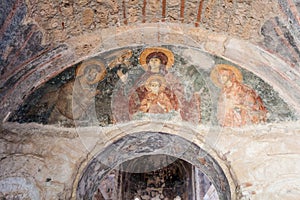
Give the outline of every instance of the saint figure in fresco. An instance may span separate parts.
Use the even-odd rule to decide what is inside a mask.
[[[175,59],[172,51],[163,47],[148,47],[142,51],[139,57],[140,68],[128,72],[124,74],[120,69],[117,73],[121,81],[120,87],[115,94],[112,101],[112,109],[113,117],[115,122],[122,122],[134,119],[139,119],[148,115],[139,115],[142,113],[148,113],[165,114],[170,113],[167,115],[154,115],[159,118],[172,117],[199,124],[201,120],[200,99],[200,95],[196,92],[188,97],[186,95],[184,89],[184,79],[175,74],[172,69]],[[162,77],[157,80],[164,80],[157,83],[152,82],[152,86],[156,85],[160,86],[159,92],[155,92],[155,88],[151,88],[149,82],[154,76]],[[171,111],[177,111],[175,112],[169,112]]]
[[[173,114],[183,120],[196,123],[200,123],[201,119],[200,101],[200,97],[198,93],[193,94],[191,98],[187,99],[185,94],[184,87],[183,79],[178,77],[170,70],[174,63],[174,54],[168,49],[161,47],[150,47],[145,49],[141,54],[139,59],[141,66],[145,72],[136,82],[137,87],[133,87],[134,89],[129,100],[129,114],[132,115],[138,112],[151,113],[144,109],[144,104],[141,108],[141,103],[147,102],[146,96],[152,96],[151,92],[148,86],[147,86],[149,78],[153,76],[160,76],[164,78],[163,82],[167,83],[168,87],[163,87],[163,95],[168,98],[173,108],[174,109],[170,109],[177,112]],[[168,108],[167,111],[161,112],[155,111],[158,113],[170,113]]]
[[[144,97],[140,102],[139,111],[146,113],[161,113],[161,114],[170,112],[172,110],[177,110],[177,98],[176,100],[174,95],[172,101],[171,100],[171,95],[168,95],[165,90],[166,84],[165,80],[162,76],[158,75],[154,75],[149,78],[148,79],[146,83],[145,82],[146,93]]]
[[[241,72],[236,68],[232,66],[224,64],[220,64],[215,66],[211,73],[211,78],[215,85],[221,88],[221,93],[219,97],[218,110],[217,117],[220,125],[228,127],[236,127],[264,122],[266,121],[266,116],[267,112],[266,108],[263,103],[262,99],[258,96],[256,92],[248,86],[242,83],[243,78]]]
[[[165,48],[161,47],[149,47],[151,48],[146,48],[141,54],[139,60],[140,63],[145,73],[136,81],[140,81],[138,82],[144,81],[150,76],[154,74],[157,74],[166,75],[169,68],[170,69],[171,68],[174,62],[174,57],[173,53],[169,50]],[[118,70],[117,73],[121,80],[126,84],[126,82],[128,78],[128,74],[123,74],[122,70]],[[132,56],[132,52],[131,55],[129,56]]]
[[[144,50],[141,54],[139,59],[141,66],[146,72],[134,83],[139,87],[132,87],[136,89],[131,93],[131,97],[129,100],[129,111],[130,115],[131,115],[137,112],[162,114],[167,113],[172,110],[177,111],[178,109],[178,100],[175,94],[166,85],[166,78],[168,71],[172,66],[174,62],[174,57],[173,53],[169,50],[165,48],[159,47],[151,47]]]
[[[106,74],[106,69],[103,63],[98,60],[94,59],[92,60],[84,61],[76,70],[76,78],[73,80],[63,85],[60,89],[58,93],[58,98],[55,106],[49,118],[48,123],[61,123],[67,126],[74,126],[74,120],[80,123],[81,122],[86,125],[91,124],[95,124],[97,120],[94,107],[95,103],[94,99],[96,95],[100,93],[100,91],[96,89],[98,82],[102,81]]]
[[[161,47],[151,47],[153,48],[148,48],[143,51],[140,56],[139,60],[142,67],[145,71],[150,73],[153,74],[157,74],[166,75],[168,70],[171,68],[174,62],[174,57],[173,53],[169,50],[165,48]]]
[[[165,48],[159,47],[151,47],[146,49],[140,54],[139,60],[142,69],[142,73],[134,73],[130,74],[130,70],[127,74],[123,74],[121,70],[118,70],[117,73],[121,80],[123,84],[121,90],[113,100],[113,105],[112,109],[114,114],[114,118],[116,122],[125,121],[130,120],[132,115],[138,111],[143,112],[140,108],[141,102],[145,97],[148,93],[148,98],[150,95],[150,88],[147,89],[145,84],[150,77],[154,75],[159,75],[163,80],[163,86],[166,82],[163,76],[167,74],[167,70],[172,67],[174,61],[174,57],[173,53],[169,50]],[[160,86],[160,89],[164,88],[163,94],[172,102],[172,105],[176,105],[177,110],[178,102],[173,93],[168,88]],[[127,106],[123,104],[127,103]],[[129,99],[127,98],[129,95]],[[126,102],[126,98],[128,101]]]

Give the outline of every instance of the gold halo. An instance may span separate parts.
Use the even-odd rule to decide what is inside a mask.
[[[105,65],[99,60],[94,59],[90,59],[90,60],[83,61],[81,65],[77,67],[76,72],[76,77],[79,77],[83,75],[84,73],[85,68],[91,65],[95,65],[99,67],[100,71],[96,77],[94,81],[88,83],[90,84],[94,84],[102,80],[103,80],[106,75],[107,72],[106,71]]]
[[[148,90],[149,90],[148,86],[152,81],[156,80],[160,80],[161,85],[160,86],[160,90],[164,90],[166,86],[166,81],[164,77],[159,75],[153,75],[149,77],[146,81],[145,86],[147,89]]]
[[[147,56],[152,53],[155,52],[161,52],[166,55],[167,59],[168,58],[166,66],[166,70],[170,69],[174,63],[174,54],[168,49],[161,47],[148,47],[150,48],[146,48],[140,55],[140,56],[139,60],[141,65],[145,70],[146,71],[148,71],[148,66],[146,62]]]
[[[219,64],[214,67],[214,68],[211,72],[210,77],[213,82],[216,86],[221,88],[222,86],[222,85],[219,80],[219,70],[223,69],[232,71],[235,75],[236,79],[238,82],[242,82],[243,81],[243,77],[241,72],[240,71],[240,70],[233,66],[225,64]]]

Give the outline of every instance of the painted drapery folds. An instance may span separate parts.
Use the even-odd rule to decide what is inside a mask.
[[[293,112],[288,106],[268,84],[252,73],[221,58],[207,54],[196,49],[174,46],[161,46],[159,47],[135,47],[119,49],[102,53],[94,57],[76,64],[50,80],[29,96],[15,113],[10,117],[10,121],[16,121],[22,123],[35,122],[45,124],[52,124],[69,127],[76,126],[106,126],[112,124],[123,123],[132,120],[175,120],[200,125],[217,125],[231,127],[238,127],[248,125],[278,121],[287,121],[295,119]]]
[[[94,111],[94,99],[96,95],[101,93],[100,90],[96,89],[97,83],[103,80],[106,74],[106,69],[104,65],[101,61],[95,59],[91,59],[82,63],[76,70],[76,79],[73,80],[63,85],[59,90],[57,100],[49,118],[47,123],[52,123],[61,122],[67,125],[74,125],[75,120],[81,123],[80,125],[84,124],[89,125],[96,124],[97,120]]]
[[[220,64],[215,66],[211,73],[211,80],[219,87],[223,90],[220,92],[218,106],[218,113],[217,115],[219,123],[223,126],[235,127],[236,126],[242,126],[248,124],[255,124],[267,121],[266,120],[267,111],[262,100],[256,93],[254,90],[242,83],[242,75],[238,69],[232,66],[224,64]]]

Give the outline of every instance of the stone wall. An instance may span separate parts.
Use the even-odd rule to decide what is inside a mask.
[[[147,46],[173,45],[199,49],[201,51],[221,57],[250,71],[257,75],[273,87],[286,102],[298,112],[300,112],[299,103],[299,94],[296,92],[288,92],[292,90],[298,92],[300,80],[297,68],[293,68],[283,60],[273,55],[256,45],[236,38],[232,38],[222,34],[216,34],[202,29],[182,26],[171,24],[162,28],[159,24],[145,24],[138,26],[111,28],[106,29],[85,35],[72,38],[68,41],[69,47],[61,47],[51,52],[51,55],[59,55],[58,59],[48,61],[41,65],[41,69],[31,69],[28,75],[24,75],[22,79],[18,79],[15,87],[6,87],[3,91],[4,97],[0,105],[1,107],[0,115],[1,120],[10,115],[12,110],[16,110],[30,94],[46,82],[60,73],[81,61],[99,54],[99,51],[103,53],[110,50],[140,45]],[[75,49],[82,51],[86,45],[89,49],[84,50],[84,55]]]
[[[299,196],[299,152],[299,146],[294,142],[299,140],[299,122],[292,123],[272,124],[253,127],[239,128],[210,128],[201,126],[193,128],[184,125],[152,123],[129,123],[118,127],[112,127],[104,129],[97,127],[90,127],[85,130],[85,136],[78,137],[76,129],[68,128],[57,128],[47,125],[27,124],[21,125],[13,123],[7,123],[2,127],[1,140],[1,195],[8,198],[17,195],[34,199],[66,199],[75,198],[78,183],[86,166],[98,153],[102,151],[113,142],[126,135],[141,131],[158,131],[177,135],[193,142],[206,151],[219,163],[229,182],[232,199],[283,199],[296,200]]]
[[[191,125],[173,120],[168,122],[139,120],[102,127],[84,127],[70,128],[32,123],[7,122],[36,90],[66,70],[70,70],[83,61],[105,53],[124,48],[170,45],[177,47],[194,49],[225,60],[258,77],[268,84],[293,111],[297,120],[300,116],[299,29],[299,2],[290,0],[220,1],[211,0],[203,1],[189,0],[173,1],[99,0],[91,2],[86,0],[68,1],[7,0],[0,3],[0,85],[0,121],[0,199],[76,199],[80,181],[89,165],[97,155],[115,142],[133,134],[143,132],[160,132],[183,138],[204,150],[218,163],[228,181],[232,199],[246,200],[277,199],[297,200],[300,195],[300,173],[299,169],[300,151],[298,143],[300,130],[299,121],[284,121],[275,119],[267,123],[239,128],[227,128],[202,124]],[[204,166],[207,160],[196,158]],[[35,121],[28,117],[26,122]],[[257,88],[262,86],[254,83]],[[195,63],[200,63],[196,58]]]

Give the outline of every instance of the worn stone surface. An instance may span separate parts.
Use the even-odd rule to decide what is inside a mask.
[[[0,182],[0,197],[4,199],[12,199],[16,198],[23,199],[31,199],[36,200],[40,199],[40,194],[38,188],[29,181],[24,178],[20,177],[11,177],[3,179]]]
[[[246,39],[259,40],[259,28],[265,20],[273,16],[278,13],[279,7],[277,1],[247,1],[240,2],[228,1],[222,2],[210,1],[206,1],[200,6],[200,2],[196,0],[181,1],[167,1],[164,6],[162,1],[154,0],[144,3],[141,1],[112,1],[82,2],[76,3],[69,1],[65,1],[60,3],[56,2],[47,2],[28,0],[27,3],[29,15],[31,19],[37,22],[46,32],[46,41],[62,41],[68,38],[60,38],[53,34],[57,29],[61,32],[66,32],[67,37],[78,35],[85,31],[90,31],[109,26],[113,26],[126,25],[130,23],[144,22],[153,23],[162,21],[169,22],[184,22],[188,24],[193,24],[197,23],[201,26],[207,29],[219,32],[227,32],[227,34],[239,36]],[[93,13],[88,9],[94,6]],[[48,23],[48,19],[52,19],[52,23]],[[81,28],[80,22],[83,23]]]
[[[272,18],[265,22],[261,29],[261,32],[264,37],[263,44],[266,48],[273,49],[274,53],[278,54],[280,57],[293,66],[298,67],[300,58],[299,55],[299,49],[297,46],[297,39],[294,37],[292,32],[287,28],[287,24],[284,23],[280,18],[276,17]],[[287,44],[291,47],[289,48],[284,48]]]
[[[17,181],[28,195],[39,195],[41,199],[55,199],[59,197],[65,199],[70,198],[71,193],[76,191],[79,178],[83,175],[85,166],[95,158],[103,149],[119,139],[128,134],[127,146],[132,142],[140,145],[141,148],[151,149],[151,146],[160,144],[159,142],[147,145],[142,145],[141,141],[131,135],[142,130],[158,130],[164,133],[169,133],[172,141],[172,135],[176,135],[194,143],[204,149],[219,163],[229,182],[232,192],[237,192],[237,199],[267,199],[271,198],[278,199],[297,199],[299,192],[297,185],[299,181],[299,173],[298,164],[300,151],[298,145],[293,142],[299,139],[299,122],[292,123],[270,124],[266,126],[252,126],[245,128],[212,128],[201,126],[192,128],[186,124],[181,125],[168,123],[161,124],[160,122],[148,124],[144,122],[138,122],[115,127],[102,128],[101,132],[107,138],[99,137],[99,127],[81,129],[90,134],[83,134],[79,137],[66,138],[79,130],[29,124],[20,125],[7,123],[1,133],[1,174],[2,180],[10,184]],[[84,143],[93,140],[97,142],[87,151]],[[109,168],[114,161],[105,156],[108,161],[105,165]],[[139,155],[138,148],[133,148],[135,154]],[[274,197],[273,190],[280,191]],[[61,131],[66,131],[66,135],[60,135]],[[44,132],[38,136],[35,132]],[[170,150],[165,149],[162,153],[166,153]],[[4,189],[4,191],[13,191],[12,189]],[[14,132],[9,132],[4,129],[10,129]],[[14,193],[6,192],[7,196]],[[13,179],[9,177],[21,177]],[[89,157],[85,155],[90,152]]]
[[[214,1],[216,0],[150,1],[124,0],[112,1],[99,0],[95,1],[82,0],[74,1],[3,0],[0,4],[0,114],[1,124],[0,143],[1,147],[0,172],[0,198],[61,199],[75,199],[78,182],[89,162],[110,144],[132,133],[152,131],[169,133],[189,140],[205,150],[215,159],[224,172],[231,188],[232,199],[284,199],[293,200],[299,199],[299,144],[299,121],[291,122],[285,120],[288,113],[277,113],[286,109],[278,100],[270,99],[273,95],[283,100],[299,119],[300,113],[299,33],[300,28],[299,17],[300,4],[297,0]],[[240,68],[248,84],[258,91],[269,91],[260,93],[273,107],[268,107],[275,114],[267,124],[230,129],[213,126],[209,124],[193,125],[185,122],[171,121],[150,121],[140,120],[101,127],[82,127],[77,129],[31,123],[20,124],[7,122],[14,112],[32,95],[39,98],[38,93],[44,84],[55,77],[60,77],[61,83],[55,82],[51,91],[56,91],[57,87],[73,77],[65,69],[74,70],[75,66],[82,61],[107,53],[115,53],[120,49],[163,45],[171,45],[180,49],[189,48],[181,56],[188,59],[194,67],[203,62],[203,71],[210,69],[214,63],[210,61],[219,58]],[[46,120],[45,116],[40,118],[35,113],[24,121]],[[216,98],[217,91],[211,93],[212,98]],[[205,57],[200,51],[211,55]],[[109,121],[107,117],[103,117],[103,121]],[[195,55],[192,60],[189,55]],[[110,57],[107,64],[111,63]]]
[[[11,132],[3,130],[1,132],[1,140],[0,144],[1,148],[1,184],[0,191],[1,197],[10,199],[18,197],[22,199],[69,199],[72,191],[72,183],[79,167],[85,156],[86,150],[78,138],[72,137],[72,133],[65,136],[62,135],[58,136],[41,133],[38,137],[33,136],[32,133],[43,128],[36,126],[27,131],[23,132],[23,138],[20,137],[21,135]],[[58,134],[62,133],[61,129]]]

